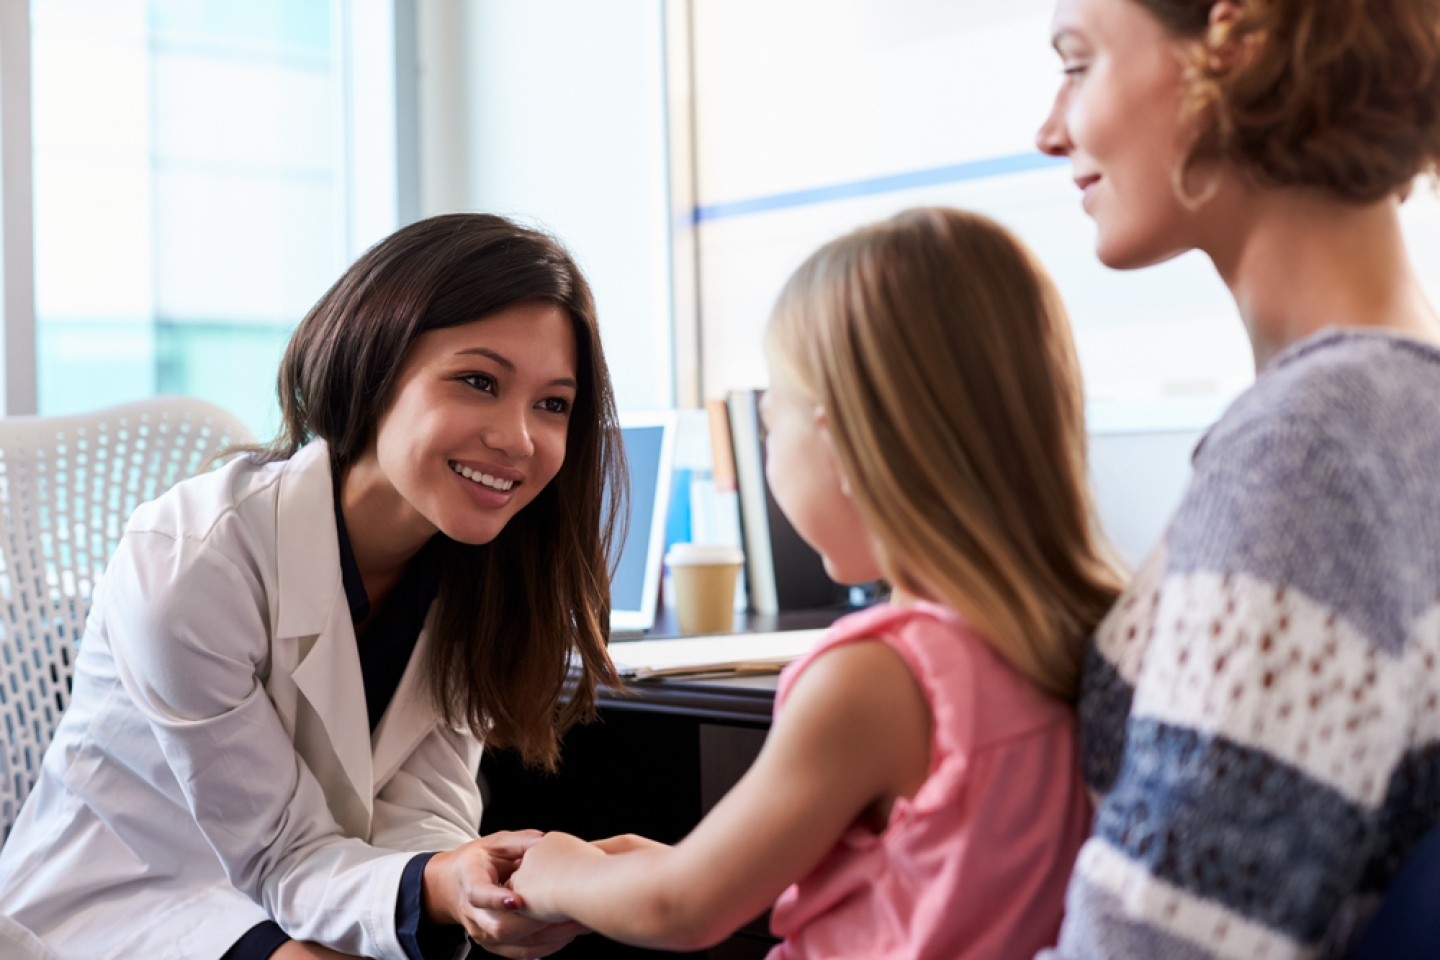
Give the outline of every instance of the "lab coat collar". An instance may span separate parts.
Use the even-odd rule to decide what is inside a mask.
[[[337,533],[334,520],[334,490],[327,443],[316,439],[299,450],[284,466],[279,486],[277,509],[277,538],[278,605],[275,631],[277,639],[318,635],[328,623],[331,603],[337,590],[343,592]]]
[[[334,491],[327,444],[317,439],[298,451],[287,464],[280,481],[276,508],[278,593],[274,642],[277,648],[292,647],[276,660],[295,664],[291,677],[318,719],[349,785],[364,808],[364,823],[344,824],[351,831],[367,836],[373,804],[373,778],[369,723],[363,696],[364,685],[353,627],[343,589],[333,505]],[[340,785],[322,782],[328,795]]]
[[[334,518],[334,489],[327,444],[317,439],[298,451],[287,465],[278,490],[277,527],[278,602],[275,642],[296,647],[282,662],[296,663],[292,678],[319,718],[350,785],[370,816],[374,797],[423,738],[441,721],[425,681],[424,667],[433,621],[433,610],[421,632],[401,680],[374,735],[370,736],[359,656],[340,568],[338,534]]]

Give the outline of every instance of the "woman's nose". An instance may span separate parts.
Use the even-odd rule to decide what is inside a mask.
[[[487,446],[515,460],[524,459],[533,453],[533,444],[527,419],[528,407],[520,404],[506,404],[502,410],[496,410],[497,415],[487,426],[482,434],[482,439]]]
[[[1065,92],[1063,90],[1055,96],[1050,112],[1037,132],[1036,139],[1037,148],[1043,153],[1055,157],[1064,157],[1070,154],[1072,147],[1065,121],[1063,101]]]

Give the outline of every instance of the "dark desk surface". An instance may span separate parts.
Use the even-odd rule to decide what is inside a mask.
[[[755,676],[723,676],[631,681],[621,690],[601,689],[598,704],[605,711],[647,712],[690,717],[719,722],[769,725],[779,676],[770,674]]]
[[[773,674],[744,676],[717,674],[708,676],[629,681],[622,690],[603,689],[599,698],[602,709],[661,713],[732,723],[769,725],[779,676]],[[781,613],[776,616],[737,614],[734,633],[746,633],[823,628],[852,611],[850,607]],[[663,639],[680,636],[672,612],[663,609],[657,616],[656,627],[645,635],[646,640]],[[614,640],[614,644],[624,644],[625,640]]]

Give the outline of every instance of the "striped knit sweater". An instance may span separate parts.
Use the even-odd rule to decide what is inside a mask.
[[[1081,852],[1067,898],[1067,916],[1053,960],[1104,957],[1180,960],[1214,957],[1340,957],[1361,931],[1406,854],[1440,818],[1440,349],[1383,334],[1325,331],[1291,347],[1275,359],[1202,441],[1194,457],[1194,479],[1164,539],[1098,632],[1087,659],[1080,707],[1085,776],[1098,801],[1094,835]]]

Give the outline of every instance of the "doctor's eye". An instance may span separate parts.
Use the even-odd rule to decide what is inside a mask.
[[[460,379],[461,381],[480,391],[492,394],[496,392],[496,384],[494,378],[487,374],[481,373],[472,373],[464,375]]]

